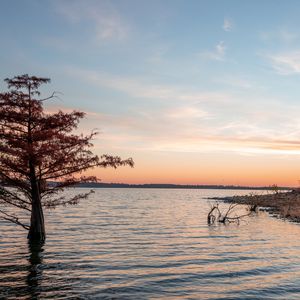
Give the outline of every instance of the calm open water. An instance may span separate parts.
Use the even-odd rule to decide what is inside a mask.
[[[28,247],[25,231],[14,225],[0,222],[0,299],[167,299],[300,299],[300,224],[295,224],[271,217],[264,212],[239,224],[208,226],[206,220],[209,204],[205,197],[250,193],[246,191],[210,190],[128,189],[98,189],[89,199],[76,206],[48,211],[45,215],[47,223],[47,240],[43,246]],[[73,193],[83,190],[75,189],[68,192]]]

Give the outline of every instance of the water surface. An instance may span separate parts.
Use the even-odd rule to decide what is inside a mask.
[[[0,298],[9,299],[51,298],[62,299],[300,299],[300,225],[273,218],[264,213],[254,216],[239,224],[208,226],[205,219],[210,206],[206,197],[250,193],[246,191],[212,190],[132,189],[98,189],[89,199],[76,206],[47,211],[45,215],[47,227],[47,239],[45,245],[28,247],[25,231],[13,225],[0,221]],[[79,192],[83,189],[73,189],[69,193]]]

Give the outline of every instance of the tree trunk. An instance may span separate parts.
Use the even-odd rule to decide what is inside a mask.
[[[41,201],[39,186],[37,180],[34,167],[34,165],[30,160],[29,165],[30,169],[31,187],[32,206],[31,213],[31,222],[29,231],[28,235],[28,239],[32,241],[44,241],[46,236],[45,233],[44,217],[43,212]]]
[[[44,217],[39,192],[37,191],[33,197],[32,201],[31,222],[28,237],[29,240],[38,241],[44,241],[46,236],[45,237],[45,232]]]

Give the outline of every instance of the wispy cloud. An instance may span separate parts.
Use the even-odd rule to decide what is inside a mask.
[[[289,30],[285,28],[280,28],[277,30],[260,32],[259,36],[261,39],[262,40],[266,42],[275,41],[279,41],[285,43],[290,43],[295,41],[299,39],[299,34]]]
[[[212,103],[226,103],[230,102],[232,97],[229,93],[223,92],[199,91],[192,91],[188,88],[170,85],[154,84],[140,78],[134,78],[117,76],[102,72],[99,72],[67,67],[64,71],[70,76],[75,77],[86,82],[123,92],[132,97],[139,98],[162,100],[169,100],[183,102],[181,101]]]
[[[232,30],[233,28],[233,24],[232,20],[228,18],[224,18],[223,26],[222,27],[224,31],[228,32]]]
[[[197,119],[209,119],[213,116],[211,114],[204,110],[204,109],[191,106],[181,106],[171,109],[166,115],[166,117],[173,119],[186,119],[184,118],[192,119],[196,118]]]
[[[151,80],[145,78],[123,77],[97,71],[69,68],[65,68],[65,72],[69,76],[100,89],[106,88],[123,93],[122,100],[126,109],[122,109],[111,112],[93,112],[87,114],[88,124],[87,128],[100,128],[102,133],[99,140],[105,139],[104,144],[113,149],[125,149],[133,151],[137,149],[153,151],[175,151],[182,152],[229,151],[241,153],[284,153],[299,154],[300,122],[298,116],[298,109],[278,99],[260,97],[248,90],[243,93],[230,94],[226,92],[191,90],[187,87],[178,85],[157,85]],[[237,82],[246,88],[250,87],[248,82]]]
[[[214,82],[223,84],[229,86],[245,89],[249,89],[254,87],[254,84],[248,80],[243,78],[239,76],[237,76],[225,75],[225,76],[215,79],[214,78]],[[257,89],[257,84],[255,86]]]
[[[163,45],[154,45],[154,48],[150,56],[147,60],[148,62],[153,63],[160,63],[164,61],[164,58],[169,50],[169,46],[165,44]]]
[[[212,60],[223,61],[225,57],[227,47],[225,45],[224,41],[220,41],[215,47],[214,50],[210,51],[202,52],[200,53],[200,57],[201,57]]]
[[[110,2],[96,1],[81,1],[75,0],[70,2],[60,1],[56,2],[57,9],[60,14],[64,16],[67,20],[73,23],[84,23],[93,25],[93,31],[94,37],[96,41],[122,40],[128,36],[129,28],[128,24],[125,22],[121,16],[115,9]]]
[[[266,57],[270,62],[273,68],[278,74],[285,75],[299,74],[300,72],[300,51],[295,51],[293,52],[284,53],[278,54],[271,54],[266,56]]]
[[[276,136],[276,133],[268,130],[262,130],[258,124],[249,126],[243,123],[233,123],[223,127],[213,126],[209,123],[200,123],[190,122],[190,116],[185,121],[181,118],[174,118],[165,114],[149,115],[140,114],[131,117],[107,115],[105,119],[102,118],[102,123],[105,129],[102,138],[107,139],[108,144],[113,144],[115,148],[154,151],[183,152],[196,152],[200,153],[213,151],[218,152],[230,152],[260,154],[291,154],[300,155],[299,147],[300,143],[296,138],[288,138],[283,135]]]

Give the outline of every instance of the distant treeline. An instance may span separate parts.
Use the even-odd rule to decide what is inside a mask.
[[[90,188],[132,188],[167,189],[225,189],[248,190],[274,190],[274,187],[270,186],[260,187],[238,186],[232,185],[189,185],[167,184],[135,184],[115,183],[81,183],[83,184],[79,184],[75,187]],[[276,189],[283,190],[289,190],[292,188],[288,187],[276,187]]]
[[[241,190],[293,190],[297,188],[289,187],[266,186],[260,187],[243,186],[229,185],[190,185],[168,184],[137,184],[115,183],[102,183],[88,182],[86,183],[80,183],[74,186],[78,188],[136,188],[159,189],[218,189]],[[49,181],[46,183],[50,186],[54,186],[58,183],[53,181]],[[9,186],[0,182],[0,186]]]

